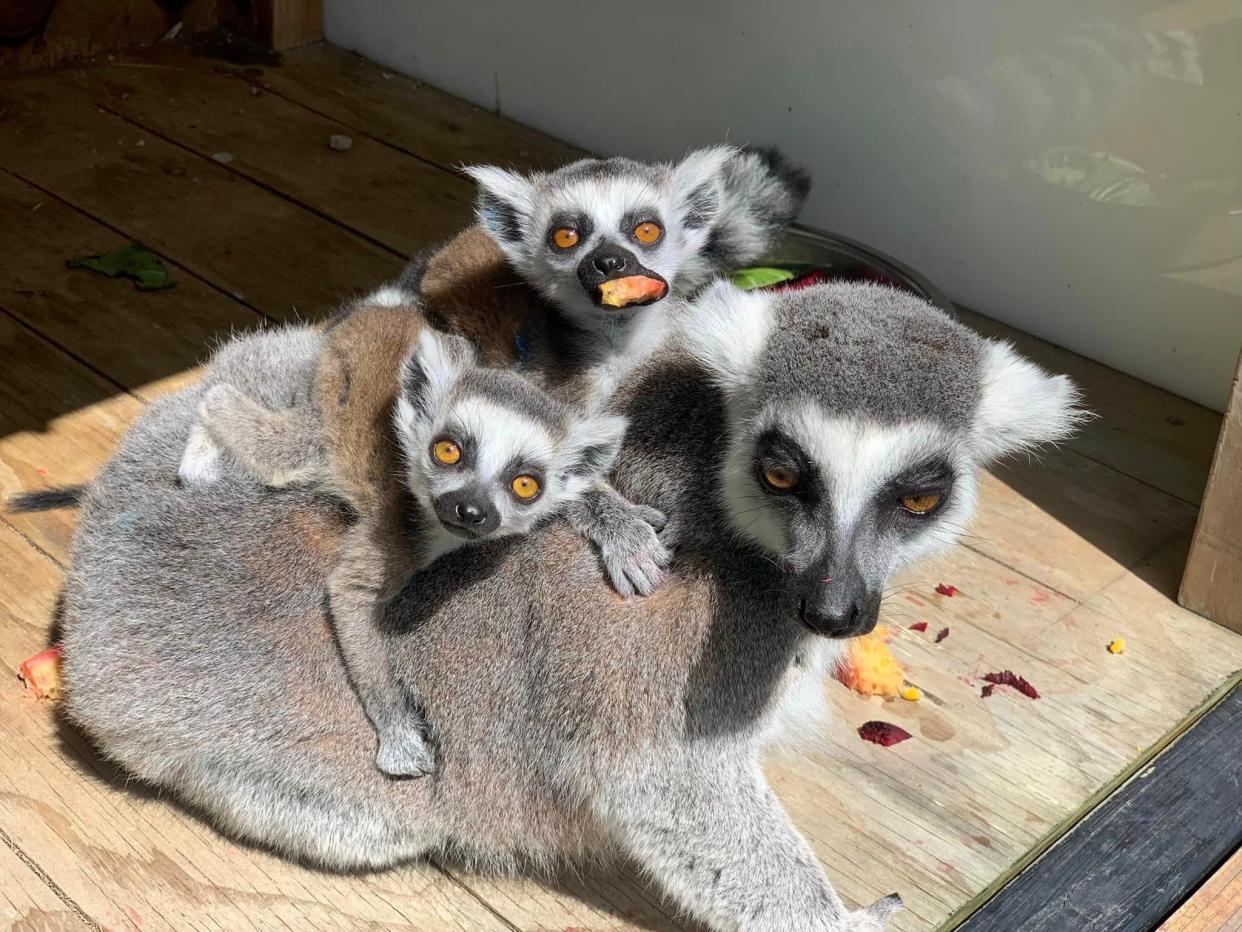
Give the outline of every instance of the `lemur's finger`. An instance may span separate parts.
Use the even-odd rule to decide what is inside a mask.
[[[634,506],[634,514],[644,522],[652,527],[656,532],[660,532],[667,526],[668,520],[667,516],[663,512],[649,506]]]

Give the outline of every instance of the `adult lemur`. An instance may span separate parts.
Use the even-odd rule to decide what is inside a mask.
[[[718,929],[875,930],[892,902],[849,913],[766,783],[758,762],[763,744],[824,709],[820,681],[842,638],[871,629],[890,572],[952,539],[971,511],[977,469],[999,455],[1064,436],[1075,420],[1074,389],[913,297],[880,287],[827,285],[785,295],[743,294],[721,284],[701,295],[666,345],[626,377],[613,402],[630,424],[613,479],[633,501],[688,517],[669,582],[646,601],[623,601],[599,578],[588,544],[560,521],[527,536],[461,550],[440,560],[390,604],[385,628],[394,669],[423,698],[442,750],[440,771],[423,781],[390,781],[373,768],[366,720],[346,680],[323,613],[324,582],[342,540],[342,515],[307,491],[273,493],[243,479],[204,489],[179,487],[171,478],[195,412],[195,397],[183,394],[158,402],[141,418],[86,495],[63,606],[68,714],[131,774],[180,797],[234,835],[337,868],[378,867],[444,850],[492,863],[618,851],[635,859],[685,910]]]

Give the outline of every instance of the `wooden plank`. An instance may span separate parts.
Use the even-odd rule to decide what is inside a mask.
[[[1234,750],[1242,743],[1242,690],[1234,690],[1174,745],[1089,816],[1079,826],[967,921],[964,930],[1021,929],[1031,932],[1073,929],[1085,932],[1144,932],[1165,917],[1173,906],[1242,841],[1242,822],[1235,817],[1242,808],[1242,781],[1237,780]]]
[[[228,168],[328,217],[403,257],[447,238],[472,221],[474,186],[462,177],[412,157],[268,92],[255,93],[254,85],[181,49],[164,49],[137,60],[98,65],[82,76],[78,86],[84,96],[148,131],[206,158],[224,151],[231,156]],[[329,138],[344,133],[354,141],[349,151],[331,151]]]
[[[1242,928],[1242,848],[1240,848],[1195,891],[1160,928],[1159,932],[1240,932]]]
[[[229,31],[277,51],[281,51],[323,41],[323,15],[322,0],[220,0],[221,6],[220,21]]]
[[[1242,634],[1242,495],[1239,491],[1242,487],[1242,360],[1231,391],[1229,406],[1216,448],[1207,491],[1200,514],[1180,593],[1180,604]]]
[[[67,258],[109,251],[126,244],[130,240],[9,175],[0,173],[0,214],[13,221],[0,225],[0,252],[9,257],[4,280],[0,284],[0,310],[8,312],[114,382],[148,398],[169,386],[155,384],[198,364],[213,343],[233,331],[247,329],[266,323],[266,319],[207,285],[180,267],[169,268],[177,286],[154,292],[139,292],[131,283],[65,267]],[[68,403],[80,404],[79,396],[68,396]]]
[[[0,608],[0,669],[6,673],[0,686],[0,740],[9,752],[0,759],[0,823],[57,886],[93,919],[107,928],[204,929],[334,928],[373,925],[396,929],[506,929],[506,925],[465,890],[435,868],[420,865],[364,877],[315,872],[256,850],[244,850],[143,788],[130,786],[124,777],[97,758],[82,737],[56,720],[52,703],[35,701],[23,692],[15,677],[18,661],[43,646],[60,579],[60,569],[9,529],[0,526],[0,584],[9,596]]]
[[[80,364],[7,316],[0,317],[0,499],[28,490],[89,481],[141,407],[141,403],[114,384],[84,369]],[[4,514],[4,519],[45,550],[60,557],[67,554],[76,516],[72,509],[32,514]]]
[[[6,82],[2,92],[5,108],[5,132],[0,135],[0,167],[119,229],[278,321],[319,316],[347,295],[393,277],[402,267],[402,259],[279,195],[266,191],[216,161],[198,156],[101,111],[82,96],[77,80],[69,71],[27,75]]]
[[[0,925],[12,932],[51,932],[55,930],[73,930],[90,928],[71,907],[58,898],[32,865],[23,860],[24,854],[0,827]]]
[[[960,319],[985,335],[1010,340],[1024,354],[1053,371],[1069,374],[1083,390],[1086,407],[1098,416],[1085,426],[1064,446],[1195,505],[1202,497],[1221,420],[1220,414],[1072,352],[965,309],[957,309]]]
[[[356,134],[376,139],[454,171],[462,164],[494,163],[525,169],[550,169],[585,156],[584,151],[475,106],[407,76],[395,74],[366,59],[328,45],[316,45],[285,53],[281,66],[262,69],[262,74],[252,78],[259,86],[351,127]]]

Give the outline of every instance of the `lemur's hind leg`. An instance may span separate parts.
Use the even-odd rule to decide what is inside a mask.
[[[200,422],[195,428],[196,432],[201,428],[215,446],[230,453],[248,474],[269,487],[282,487],[311,481],[320,475],[322,466],[318,427],[311,412],[298,408],[276,411],[265,408],[230,384],[217,384],[207,392],[200,407]]]
[[[366,515],[349,531],[339,562],[328,578],[329,604],[337,639],[351,680],[379,739],[376,762],[379,769],[390,776],[423,776],[435,770],[435,753],[427,734],[427,727],[414,697],[408,694],[393,676],[382,628],[384,612],[389,600],[409,578],[412,567],[404,554],[408,544],[380,521],[375,523]]]

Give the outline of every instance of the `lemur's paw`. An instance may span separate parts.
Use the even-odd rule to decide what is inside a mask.
[[[605,570],[616,591],[625,598],[650,595],[665,580],[666,570],[672,558],[672,552],[660,538],[656,527],[663,528],[666,520],[663,514],[645,506],[634,506],[628,514],[628,520],[619,523],[611,529],[607,540],[601,543],[601,555]]]
[[[417,724],[412,723],[379,734],[379,748],[376,759],[377,767],[389,777],[422,777],[432,773],[437,769],[434,748]]]
[[[218,481],[221,475],[220,450],[208,435],[202,424],[197,424],[192,430],[178,468],[178,475],[181,481],[188,485],[204,485]]]

